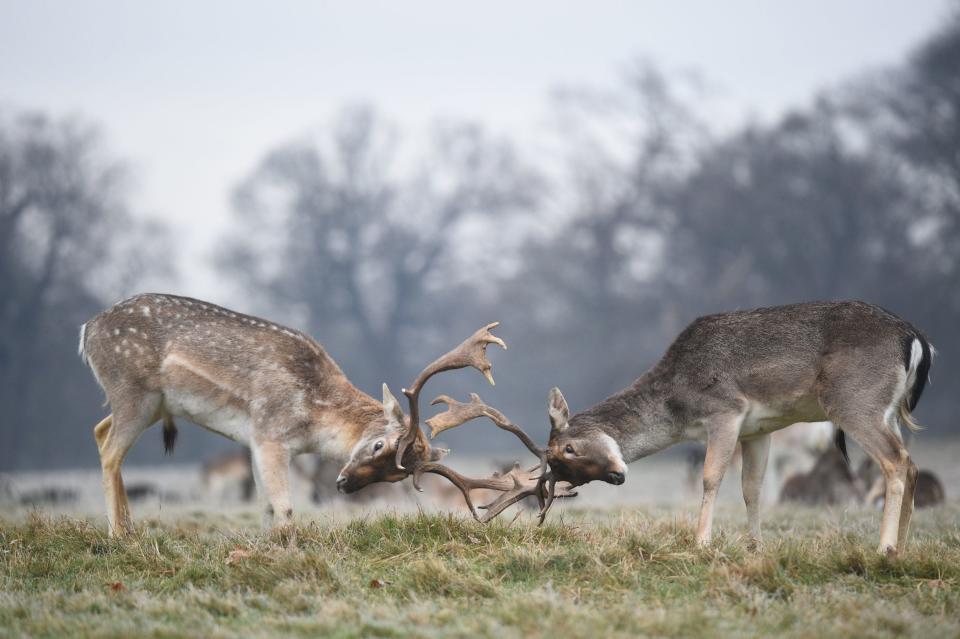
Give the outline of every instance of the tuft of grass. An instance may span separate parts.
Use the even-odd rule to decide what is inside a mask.
[[[128,539],[110,539],[99,522],[34,515],[24,521],[0,521],[0,636],[190,636],[475,637],[582,637],[727,635],[800,637],[921,636],[925,639],[960,635],[960,534],[956,507],[917,513],[913,536],[905,556],[892,561],[875,553],[876,513],[836,513],[808,510],[776,510],[768,516],[765,546],[755,552],[740,535],[742,516],[724,517],[714,546],[699,550],[693,543],[693,520],[655,509],[617,512],[569,511],[540,529],[527,519],[483,525],[459,516],[431,514],[370,516],[348,521],[306,524],[285,535],[262,534],[245,518],[193,515],[180,523],[143,522]]]

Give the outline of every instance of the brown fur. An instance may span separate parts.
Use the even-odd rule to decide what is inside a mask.
[[[289,522],[290,507],[288,469],[291,456],[304,452],[316,452],[341,461],[351,460],[362,471],[350,486],[355,489],[374,481],[397,481],[407,475],[397,472],[390,456],[400,435],[399,424],[392,424],[382,404],[353,386],[330,356],[310,336],[271,322],[190,298],[147,293],[121,302],[88,321],[82,329],[80,351],[105,391],[112,413],[94,429],[103,468],[111,533],[126,531],[131,524],[119,466],[141,432],[163,418],[167,448],[173,448],[173,417],[180,416],[250,446],[257,483],[267,494],[266,523],[272,522],[274,514]],[[383,439],[386,444],[380,454],[356,453],[370,437]],[[429,447],[422,435],[410,449],[410,455],[428,455]]]

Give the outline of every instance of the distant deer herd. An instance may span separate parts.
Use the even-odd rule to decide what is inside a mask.
[[[574,415],[557,387],[548,392],[547,412],[551,428],[544,447],[474,393],[464,402],[443,395],[434,400],[447,408],[423,422],[430,427],[430,440],[421,428],[420,392],[432,377],[445,371],[472,366],[494,384],[486,349],[491,345],[507,348],[490,323],[426,367],[403,393],[406,411],[385,383],[380,402],[355,387],[318,342],[299,331],[192,298],[146,293],[119,303],[82,325],[79,350],[106,394],[111,411],[94,429],[102,467],[110,534],[130,532],[132,524],[120,465],[142,431],[162,421],[165,447],[172,451],[176,437],[175,418],[183,418],[249,447],[249,455],[209,463],[203,474],[211,484],[230,476],[243,478],[248,498],[255,484],[263,501],[264,527],[287,526],[292,520],[290,469],[310,477],[318,500],[334,489],[346,495],[375,484],[410,479],[418,491],[425,473],[446,478],[478,521],[488,522],[519,501],[536,500],[541,524],[555,499],[574,496],[576,487],[597,480],[616,485],[625,483],[630,463],[681,442],[705,442],[701,476],[702,496],[696,539],[701,546],[711,543],[716,496],[727,468],[738,455],[750,537],[759,543],[761,493],[774,439],[772,471],[783,483],[781,499],[812,503],[882,502],[879,551],[893,556],[904,550],[914,505],[943,501],[943,486],[930,474],[919,471],[906,448],[902,429],[917,430],[912,414],[927,382],[933,351],[924,335],[907,322],[877,306],[861,302],[806,303],[718,314],[697,319],[675,339],[659,362],[627,388]],[[433,436],[482,416],[516,436],[536,461],[479,478],[465,476],[440,461],[447,451],[431,446]],[[817,427],[820,446],[811,464],[792,469],[783,451],[805,447],[787,436],[805,427],[781,430],[800,422],[831,422]],[[845,439],[849,434],[862,448],[867,458],[855,474],[848,465]],[[316,453],[319,470],[306,470],[292,458],[302,453]],[[836,439],[836,450],[821,442]]]

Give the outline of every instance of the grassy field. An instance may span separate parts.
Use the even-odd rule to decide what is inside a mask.
[[[852,637],[875,636],[960,637],[960,511],[954,506],[918,513],[912,542],[905,557],[890,561],[874,553],[879,514],[774,509],[767,518],[765,548],[752,552],[738,535],[744,527],[739,509],[721,512],[719,537],[711,549],[694,548],[692,514],[650,509],[599,513],[572,510],[539,530],[525,517],[484,527],[456,515],[379,515],[338,522],[300,525],[293,541],[259,534],[252,515],[229,518],[186,516],[173,523],[144,522],[131,540],[109,540],[102,525],[76,519],[34,516],[16,521],[0,521],[0,636],[269,636],[400,637],[479,636],[512,637],[707,636]]]

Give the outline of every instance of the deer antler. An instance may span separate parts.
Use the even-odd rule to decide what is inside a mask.
[[[536,496],[540,507],[539,520],[541,525],[555,497],[571,497],[577,495],[566,482],[559,489],[546,462],[546,451],[537,446],[529,436],[498,410],[484,404],[476,393],[471,393],[469,402],[461,403],[445,395],[438,396],[431,404],[445,403],[448,410],[425,421],[431,428],[431,439],[441,432],[482,416],[490,418],[496,426],[517,436],[530,452],[538,458],[539,464],[525,471],[517,465],[502,475],[498,473],[486,478],[472,478],[464,476],[443,464],[432,462],[422,462],[415,465],[412,471],[414,487],[422,491],[419,484],[422,473],[434,473],[445,477],[461,491],[473,516],[482,523],[490,521],[510,506],[529,496]],[[481,328],[455,348],[432,362],[418,375],[410,389],[402,389],[409,402],[409,419],[406,430],[398,443],[395,461],[398,468],[404,469],[401,462],[406,451],[416,438],[419,430],[419,396],[424,385],[436,373],[470,366],[480,371],[491,385],[495,385],[486,351],[488,345],[495,344],[507,349],[505,342],[489,331],[500,324],[496,322]],[[470,492],[476,489],[498,490],[500,495],[489,503],[479,507],[487,512],[481,516],[472,502]]]
[[[552,477],[546,462],[546,451],[538,447],[522,429],[511,422],[498,410],[484,404],[476,393],[471,393],[469,402],[461,403],[445,395],[438,396],[431,404],[445,403],[449,409],[425,421],[431,428],[431,439],[439,433],[481,416],[487,416],[498,427],[516,435],[533,454],[540,460],[540,464],[525,471],[517,464],[504,475],[496,474],[489,478],[479,479],[467,478],[438,463],[420,466],[414,476],[414,484],[418,487],[419,477],[424,471],[444,475],[460,489],[474,517],[483,523],[490,521],[507,508],[529,496],[535,496],[540,506],[539,523],[542,524],[555,498],[573,497],[577,494],[566,482],[557,490],[557,481]],[[487,511],[482,517],[478,515],[472,504],[469,491],[476,488],[497,489],[503,493],[491,502],[479,507]]]
[[[403,456],[410,444],[414,441],[419,425],[419,394],[426,382],[434,375],[441,372],[470,366],[480,371],[491,385],[496,385],[492,373],[492,365],[487,358],[486,349],[489,344],[497,344],[506,350],[507,346],[502,339],[492,334],[490,330],[498,326],[500,322],[494,322],[478,330],[454,349],[438,358],[429,365],[418,375],[410,389],[403,389],[403,393],[407,396],[410,410],[408,427],[399,442],[396,454],[396,464],[399,469],[404,469],[402,462]]]
[[[543,459],[545,454],[544,450],[538,447],[524,431],[509,421],[500,411],[484,404],[477,393],[470,393],[470,403],[462,403],[455,400],[446,395],[439,396],[432,401],[431,405],[442,403],[449,407],[446,411],[426,420],[426,424],[431,427],[431,439],[441,432],[453,428],[478,417],[485,416],[491,419],[496,426],[517,436],[528,449],[537,457]]]

